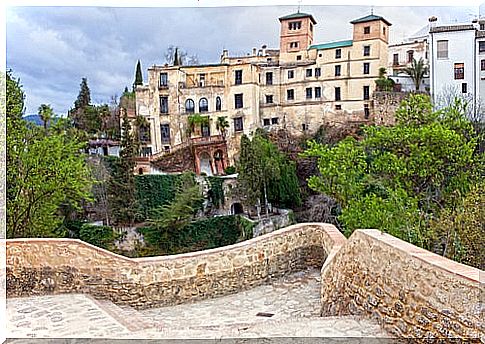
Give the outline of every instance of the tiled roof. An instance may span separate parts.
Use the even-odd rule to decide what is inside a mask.
[[[372,14],[373,15],[368,15],[364,17],[354,20],[350,22],[351,24],[362,23],[372,21],[380,20],[384,21],[387,25],[391,26],[392,24],[386,20],[386,19],[381,16],[377,16]]]
[[[327,42],[329,43],[316,44],[312,45],[307,49],[315,49],[320,50],[336,48],[343,47],[352,46],[353,42],[352,40],[344,40],[346,41]]]
[[[430,29],[430,33],[449,32],[458,31],[473,30],[475,29],[473,25],[469,24],[466,25],[455,25],[441,26],[433,27]]]
[[[303,13],[297,12],[299,13],[295,13],[281,17],[279,19],[280,21],[290,19],[306,18],[309,17],[315,25],[317,23],[311,14]]]

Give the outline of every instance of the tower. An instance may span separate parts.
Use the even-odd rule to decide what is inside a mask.
[[[353,24],[353,41],[360,41],[377,39],[381,40],[387,44],[389,37],[389,28],[392,24],[382,17],[372,14],[352,21],[349,23]]]
[[[280,35],[280,54],[298,52],[302,50],[306,50],[313,42],[313,27],[316,23],[316,22],[312,15],[298,12],[286,16],[280,17],[279,20],[281,24]]]

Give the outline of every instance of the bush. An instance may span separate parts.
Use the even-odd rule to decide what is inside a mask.
[[[225,174],[227,175],[231,175],[236,173],[236,168],[233,166],[228,166],[224,171]]]
[[[79,233],[79,237],[81,240],[102,248],[107,249],[112,249],[114,242],[117,238],[117,236],[111,227],[107,226],[99,226],[83,224]]]

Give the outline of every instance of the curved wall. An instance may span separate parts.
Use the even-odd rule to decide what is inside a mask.
[[[87,293],[99,298],[105,298],[119,304],[126,304],[138,308],[144,308],[188,302],[215,296],[233,293],[264,283],[271,278],[311,267],[321,267],[328,257],[333,257],[347,239],[332,225],[315,223],[307,223],[292,226],[246,241],[221,248],[178,255],[143,258],[126,258],[78,240],[70,239],[19,239],[7,240],[7,297],[12,297],[59,293]]]

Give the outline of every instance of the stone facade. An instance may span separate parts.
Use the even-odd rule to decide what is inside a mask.
[[[86,293],[98,298],[108,299],[116,303],[129,305],[138,308],[145,308],[183,303],[237,292],[267,282],[269,279],[311,267],[320,267],[327,257],[332,257],[345,241],[343,235],[332,225],[307,223],[288,227],[263,236],[230,246],[209,250],[178,255],[144,258],[126,258],[78,240],[70,239],[23,239],[7,240],[7,297],[64,293]]]
[[[484,271],[457,263],[400,240],[376,230],[357,230],[349,239],[346,244],[322,270],[322,287],[321,291],[322,315],[326,316],[351,314],[374,318],[391,334],[398,337],[419,338],[479,338],[485,341]]]
[[[395,124],[395,113],[401,102],[404,99],[409,95],[409,93],[403,92],[374,92],[373,96],[374,108],[374,117],[373,119],[376,124],[389,126]]]

